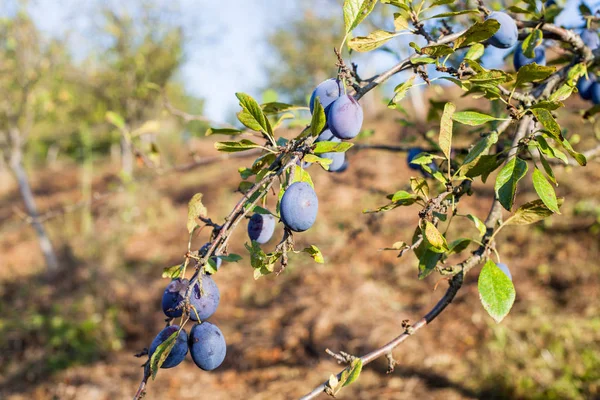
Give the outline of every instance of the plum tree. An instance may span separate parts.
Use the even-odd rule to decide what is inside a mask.
[[[600,47],[600,37],[598,36],[598,32],[590,29],[585,29],[581,34],[581,38],[584,43],[589,49],[593,51]]]
[[[540,65],[546,65],[546,52],[544,46],[537,46],[534,51],[535,58],[529,58],[524,55],[523,50],[521,43],[516,46],[513,60],[513,64],[516,71],[518,71],[522,66],[527,65],[533,63]]]
[[[347,95],[343,95],[333,102],[329,108],[327,115],[327,120],[328,126],[333,135],[340,139],[344,140],[351,139],[357,136],[361,129],[363,121],[363,111],[361,106],[353,96]]]
[[[174,346],[162,364],[160,368],[172,368],[180,364],[185,358],[188,352],[188,336],[185,330],[181,329],[178,325],[170,325],[162,330],[155,338],[152,342],[148,351],[150,359],[159,346],[175,333],[180,330],[180,331],[176,338]]]
[[[314,100],[318,97],[323,108],[326,108],[338,98],[342,95],[343,91],[342,84],[338,79],[332,78],[324,81],[317,86],[313,92],[311,96],[309,105],[311,113],[313,112],[314,108]]]
[[[310,228],[314,223],[316,219],[318,208],[318,198],[312,186],[306,182],[294,182],[285,191],[281,200],[280,207],[281,218],[286,227],[296,232],[303,232]]]
[[[499,22],[500,26],[498,30],[489,40],[490,44],[495,47],[505,49],[512,47],[517,43],[518,37],[518,29],[514,19],[507,14],[503,12],[496,11],[491,13],[487,18],[489,19],[493,19]]]
[[[593,104],[598,105],[600,104],[600,82],[596,81],[591,85],[589,90],[590,92],[590,96],[593,103]]]
[[[585,100],[592,100],[592,93],[591,89],[592,85],[596,82],[596,76],[590,73],[588,78],[584,77],[579,78],[577,85],[577,88],[579,92],[580,97]]]
[[[223,335],[220,329],[215,325],[208,322],[202,322],[202,323],[194,325],[190,333],[189,342],[190,352],[193,360],[196,365],[203,370],[207,371],[211,371],[219,367],[225,359],[226,353],[226,343]]]
[[[201,320],[200,321],[207,319],[215,313],[220,301],[220,292],[211,275],[203,275],[201,278],[201,282],[196,282],[193,287],[190,297],[190,303],[191,309],[189,318],[195,321]]]
[[[277,222],[275,216],[268,214],[263,214],[255,213],[250,219],[248,223],[248,235],[251,240],[255,241],[260,244],[264,244],[268,242],[273,235],[275,228]]]
[[[415,127],[429,147],[422,157],[423,148],[389,144],[372,145],[371,149],[407,152],[408,166],[433,179],[412,176],[386,197],[390,202],[365,213],[382,213],[409,206],[418,217],[417,228],[385,250],[399,251],[399,257],[410,251],[416,256],[415,274],[421,280],[436,272],[449,285],[434,307],[420,319],[403,326],[396,338],[362,356],[335,355],[349,365],[302,398],[312,399],[324,392],[333,396],[358,376],[363,366],[386,355],[390,372],[396,363],[392,353],[397,346],[438,317],[452,303],[469,274],[478,274],[479,301],[494,321],[501,322],[514,304],[516,292],[508,266],[493,261],[500,259],[498,233],[515,225],[528,225],[561,213],[563,199],[557,196],[555,167],[585,165],[600,154],[600,145],[581,152],[575,149],[597,139],[583,136],[594,129],[582,130],[577,142],[571,143],[567,126],[560,126],[564,108],[576,85],[582,97],[600,104],[600,84],[596,80],[600,58],[595,52],[598,20],[584,5],[578,8],[590,29],[581,33],[553,24],[560,6],[555,4],[539,7],[539,2],[529,1],[506,5],[511,14],[487,9],[481,0],[474,9],[464,2],[423,1],[415,8],[411,0],[382,1],[344,0],[344,26],[342,45],[334,52],[337,77],[322,82],[313,92],[310,104],[310,123],[293,135],[276,137],[276,131],[290,116],[289,109],[301,113],[304,107],[277,102],[261,104],[245,93],[236,93],[241,109],[237,118],[245,128],[211,128],[212,134],[243,135],[241,140],[216,142],[215,147],[222,152],[254,151],[259,155],[250,166],[238,168],[242,180],[237,189],[243,194],[221,225],[213,222],[196,194],[188,204],[188,248],[181,266],[167,267],[162,275],[175,280],[163,298],[163,309],[187,322],[187,317],[201,321],[213,315],[221,297],[211,277],[206,275],[215,256],[232,262],[243,257],[229,253],[233,231],[253,212],[276,202],[284,230],[282,239],[269,253],[261,247],[272,235],[270,215],[254,214],[247,227],[252,244],[245,244],[255,279],[285,270],[290,254],[305,252],[317,262],[324,262],[323,253],[313,244],[298,250],[294,232],[304,232],[316,222],[319,201],[314,188],[319,185],[301,165],[315,163],[338,172],[348,168],[344,153],[354,146],[357,151],[370,146],[343,141],[356,137],[362,128],[363,112],[358,100],[400,72],[409,73],[405,81],[397,85],[387,107],[400,111],[402,127]],[[348,67],[344,59],[345,51],[371,52],[393,38],[409,33],[426,39],[424,46],[411,41],[409,55],[393,66],[370,77],[359,77],[356,66]],[[189,336],[193,361],[202,369],[212,370],[223,362],[227,346],[218,327],[204,321],[194,326]],[[428,119],[440,121],[434,128],[410,121],[410,114],[399,104],[411,88],[432,84],[441,78],[458,86],[457,92],[445,91],[442,98],[433,98],[429,104]],[[395,32],[378,30],[366,36],[356,36],[354,30],[376,6],[393,7]],[[519,35],[523,41],[515,50],[515,73],[488,67],[478,61],[488,45],[507,50],[518,42]],[[477,191],[490,179],[491,207],[485,217],[473,215],[460,199]],[[210,229],[210,240],[199,252],[190,251],[192,241],[205,227]],[[538,198],[525,202],[517,194],[525,179],[533,188]],[[556,50],[548,53],[552,60],[546,65],[544,46],[533,49],[533,61],[524,56],[532,44],[544,42]],[[600,107],[590,107],[582,116],[581,124],[596,123]],[[472,98],[463,109],[446,98],[453,95]],[[457,19],[458,23],[426,23],[441,18]],[[466,230],[463,225],[454,223],[462,218],[477,229]],[[191,264],[194,268],[188,283],[185,277]],[[499,267],[511,281],[498,274]],[[463,61],[451,65],[452,57]],[[149,376],[146,370],[141,389]],[[151,365],[150,372],[155,373],[157,366]],[[440,76],[429,76],[434,69]]]
[[[163,311],[167,317],[174,318],[182,316],[183,310],[180,305],[184,299],[185,293],[189,285],[189,281],[186,279],[178,279],[173,280],[169,283],[164,291],[162,299],[162,307]]]

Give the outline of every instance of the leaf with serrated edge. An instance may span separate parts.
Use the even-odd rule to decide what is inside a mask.
[[[538,222],[554,214],[542,201],[540,198],[531,202],[529,202],[519,207],[513,216],[506,220],[505,225],[525,225]],[[557,202],[559,208],[563,203],[564,199],[558,197]]]
[[[460,112],[455,112],[453,115],[453,120],[462,124],[473,126],[478,126],[492,121],[507,120],[503,118],[499,118],[484,114],[479,112],[473,111],[464,111]]]
[[[375,6],[378,0],[345,0],[343,6],[343,12],[345,28],[346,34],[350,33],[356,27],[371,13]]]
[[[550,210],[560,215],[556,194],[553,187],[547,180],[544,175],[539,169],[535,168],[532,177],[534,188],[539,197]]]
[[[517,157],[513,157],[501,170],[496,178],[495,189],[496,196],[503,207],[510,211],[514,201],[518,182],[524,177],[527,171],[528,167],[526,162]]]
[[[366,36],[361,36],[353,38],[348,42],[348,46],[353,50],[360,52],[368,52],[378,48],[383,45],[388,41],[398,35],[398,33],[390,32],[382,30],[377,30]]]
[[[500,323],[509,312],[515,300],[516,294],[512,281],[492,260],[488,260],[482,269],[479,276],[478,283],[478,289],[483,307],[496,322]]]

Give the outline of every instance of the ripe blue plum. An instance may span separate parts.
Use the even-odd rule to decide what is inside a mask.
[[[220,292],[216,284],[211,276],[203,274],[198,278],[202,280],[202,290],[200,290],[200,284],[198,281],[194,286],[190,298],[190,304],[192,307],[190,311],[190,319],[195,321],[208,319],[216,310],[220,301]]]
[[[596,82],[596,78],[594,74],[589,74],[589,78],[582,77],[578,80],[577,87],[580,97],[585,100],[591,100],[592,96],[592,92],[591,89],[592,85]]]
[[[354,97],[347,95],[343,95],[333,102],[329,108],[327,116],[328,127],[334,136],[344,140],[351,139],[357,136],[361,129],[363,121],[363,109]]]
[[[496,11],[491,13],[486,19],[494,19],[500,23],[500,28],[489,40],[490,44],[495,47],[504,49],[509,48],[515,45],[518,39],[518,30],[514,19],[505,13]]]
[[[185,330],[182,329],[177,337],[175,345],[161,366],[161,368],[172,368],[180,364],[184,360],[188,350],[188,336]],[[172,325],[163,329],[155,338],[152,342],[149,349],[149,356],[150,359],[160,344],[167,340],[171,335],[179,330],[179,325]]]
[[[337,152],[331,152],[327,153],[322,153],[321,157],[332,160],[332,162],[329,166],[329,172],[343,172],[340,170],[344,167],[345,163],[347,168],[346,158],[345,157],[345,153]]]
[[[349,160],[345,159],[342,165],[335,171],[332,172],[341,173],[345,171],[346,171],[349,165],[348,161]]]
[[[295,182],[286,189],[280,203],[280,211],[281,219],[286,227],[296,232],[303,232],[310,228],[314,223],[316,219],[318,208],[318,199],[311,185],[305,182]]]
[[[510,271],[507,265],[503,263],[497,263],[497,265],[507,277],[511,280],[512,280],[512,276]]]
[[[516,46],[513,60],[513,64],[516,71],[518,71],[522,66],[527,65],[533,63],[540,65],[546,65],[546,55],[545,48],[541,46],[537,46],[534,50],[535,58],[529,58],[524,55],[521,42]]]
[[[264,244],[268,242],[273,235],[275,228],[276,224],[276,220],[274,216],[269,214],[261,214],[255,213],[250,219],[248,225],[248,234],[250,239],[259,243],[260,244]]]
[[[204,257],[204,256],[209,249],[210,245],[210,243],[205,243],[199,250],[199,252],[200,256]],[[222,259],[218,257],[214,256],[210,258],[215,264],[215,268],[217,271],[220,267],[222,263]]]
[[[598,36],[598,32],[595,31],[590,29],[587,29],[583,30],[580,36],[585,45],[591,49],[593,51],[600,47],[600,37]]]
[[[162,305],[163,311],[167,317],[174,318],[180,317],[183,313],[183,308],[178,308],[180,304],[184,299],[185,293],[189,285],[189,281],[186,279],[173,279],[167,286],[163,294],[162,301]]]
[[[336,139],[330,129],[325,129],[317,138],[315,141],[315,143],[325,141],[336,141],[333,139]]]
[[[591,95],[591,99],[594,105],[599,105],[600,103],[600,82],[595,81],[590,88]]]
[[[324,109],[326,108],[338,98],[342,95],[343,91],[342,83],[336,79],[332,78],[322,82],[316,87],[311,96],[309,105],[311,113],[313,112],[314,108],[314,102],[316,97],[319,97],[320,102]]]
[[[226,355],[226,343],[223,335],[221,331],[217,326],[207,322],[203,322],[200,324],[196,324],[192,329],[190,333],[189,345],[192,358],[196,365],[203,370],[208,371],[214,370],[221,365]]]

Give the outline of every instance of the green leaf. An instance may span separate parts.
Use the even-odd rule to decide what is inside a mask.
[[[463,173],[469,170],[469,164],[473,163],[478,160],[481,156],[488,153],[490,147],[497,142],[497,134],[490,134],[480,139],[470,150],[463,162],[462,167],[466,167]]]
[[[344,18],[345,30],[346,34],[348,34],[355,28],[371,13],[375,6],[378,0],[345,0],[343,6],[343,14]]]
[[[447,251],[447,245],[446,240],[442,234],[438,230],[433,223],[429,222],[430,221],[425,221],[425,227],[423,231],[424,236],[428,243],[435,248],[443,251]]]
[[[232,128],[211,128],[213,127],[206,129],[205,136],[209,136],[215,134],[220,134],[233,136],[241,134],[243,131],[238,129]]]
[[[421,50],[422,54],[425,54],[435,58],[437,58],[452,54],[454,53],[454,49],[451,47],[447,45],[434,45],[436,46],[431,46],[423,47]]]
[[[317,137],[323,130],[325,126],[326,122],[326,118],[325,114],[324,109],[320,101],[318,95],[314,101],[314,105],[312,117],[310,127],[312,137]]]
[[[515,300],[516,293],[512,281],[492,260],[488,260],[484,266],[479,276],[478,283],[478,288],[482,304],[484,308],[493,319],[498,323],[502,321],[510,311]]]
[[[125,121],[122,116],[114,112],[110,111],[107,111],[105,115],[106,120],[113,125],[118,128],[122,130],[124,130],[126,126],[125,125]]]
[[[338,142],[325,141],[316,143],[313,152],[316,154],[321,154],[331,152],[345,152],[353,146],[353,144],[348,142]]]
[[[229,262],[237,262],[243,259],[242,258],[240,255],[231,253],[232,254],[224,255],[219,255],[218,258],[224,261]]]
[[[311,178],[310,174],[300,166],[296,165],[295,167],[294,165],[293,171],[292,178],[289,183],[291,185],[292,183],[299,182],[305,182],[309,184],[310,186],[314,188],[314,185]]]
[[[303,161],[310,163],[316,163],[320,165],[325,169],[327,170],[329,169],[329,165],[333,162],[333,160],[329,158],[322,158],[312,154],[306,154],[303,159]]]
[[[518,183],[526,174],[528,167],[525,161],[517,157],[512,157],[501,170],[496,178],[495,189],[496,196],[503,207],[509,211],[511,210],[514,200]]]
[[[489,175],[494,171],[501,165],[502,161],[498,159],[497,155],[481,155],[478,159],[473,166],[469,166],[468,170],[465,172],[466,176],[470,178],[474,178],[481,175],[482,182],[485,183]]]
[[[475,224],[475,226],[478,230],[481,236],[485,235],[487,229],[484,223],[477,217],[471,214],[468,214],[467,217],[469,219]]]
[[[400,31],[409,29],[410,25],[408,21],[408,16],[402,13],[395,13],[393,14],[394,18],[394,26],[396,31]]]
[[[470,60],[476,61],[477,60],[483,56],[485,50],[485,46],[483,44],[479,43],[475,43],[470,47],[465,56],[465,59]]]
[[[206,218],[207,216],[207,210],[202,201],[203,193],[196,193],[189,202],[188,205],[187,230],[191,234],[198,224],[197,225],[197,220],[199,217]]]
[[[390,32],[382,30],[377,30],[366,36],[361,36],[353,38],[348,42],[348,47],[356,51],[361,52],[368,52],[373,50],[383,45],[388,41],[394,37],[398,36],[398,33]]]
[[[561,132],[561,128],[552,115],[550,111],[540,108],[532,109],[531,110],[532,113],[541,125],[554,137],[561,141],[564,139]]]
[[[539,199],[522,205],[515,213],[515,214],[505,221],[505,225],[525,225],[538,222],[554,214],[554,212],[545,205],[541,199]],[[559,207],[563,204],[564,199],[560,198],[556,200]]]
[[[270,102],[262,105],[261,107],[264,113],[270,115],[274,114],[278,114],[284,112],[296,110],[306,110],[309,108],[302,106],[294,105],[286,103],[278,102]]]
[[[388,104],[388,107],[395,108],[396,104],[401,101],[405,97],[407,92],[413,85],[416,75],[412,75],[408,80],[396,86],[394,90],[394,96]]]
[[[425,248],[426,244],[422,243],[419,247],[424,246],[424,251],[423,249],[419,259],[418,270],[419,268],[418,279],[422,280],[427,277],[435,268],[437,264],[442,257],[443,254],[438,252],[432,251],[431,249]]]
[[[462,124],[473,126],[477,126],[482,125],[491,121],[506,120],[508,119],[494,117],[492,116],[474,111],[464,111],[460,112],[453,113],[453,120]]]
[[[428,20],[440,18],[455,17],[460,15],[471,14],[477,14],[479,10],[470,9],[472,10],[468,10],[454,11],[441,13],[427,18],[424,18],[423,21]]]
[[[472,240],[467,238],[460,238],[451,242],[448,246],[449,249],[448,254],[456,254],[460,253],[466,249],[472,242]]]
[[[483,22],[477,22],[472,26],[455,41],[454,46],[455,49],[462,47],[465,47],[473,43],[480,42],[488,39],[494,35],[498,30],[500,28],[500,24],[496,20],[492,19],[488,19]]]
[[[551,66],[542,66],[535,63],[531,63],[523,66],[518,70],[517,75],[516,84],[517,86],[521,85],[525,83],[538,82],[544,80],[557,70],[556,68]]]
[[[182,264],[178,264],[170,267],[167,267],[163,269],[162,278],[176,279],[182,276],[183,269],[183,265]]]
[[[219,151],[226,152],[239,152],[248,150],[254,148],[258,148],[263,147],[247,139],[244,139],[238,142],[232,141],[221,142],[217,142],[214,144],[215,148]]]
[[[529,35],[525,39],[522,44],[523,55],[528,58],[535,58],[535,48],[542,44],[543,38],[543,32],[538,29],[533,29]]]
[[[172,334],[163,342],[157,347],[150,360],[150,368],[152,379],[154,380],[158,371],[166,359],[169,355],[176,343],[177,338],[179,334],[179,331],[176,331]]]
[[[250,96],[244,93],[235,93],[243,110],[237,115],[240,122],[250,129],[267,134],[274,141],[272,137],[273,131],[269,122],[258,102]]]
[[[433,64],[437,61],[434,58],[425,56],[423,57],[411,58],[410,61],[413,65],[432,64]]]
[[[445,104],[444,109],[440,123],[439,144],[442,151],[448,160],[450,159],[451,145],[452,139],[453,119],[453,115],[456,107],[453,103],[449,102]]]
[[[540,198],[547,207],[552,211],[558,214],[560,214],[556,195],[553,187],[547,180],[544,175],[539,169],[535,168],[532,177],[534,188]]]
[[[426,199],[429,195],[429,187],[427,182],[424,178],[420,177],[411,177],[410,180],[411,188],[412,190],[415,194],[424,196]]]
[[[350,385],[352,383],[357,380],[362,370],[362,360],[359,358],[355,358],[350,364],[342,373],[340,380],[340,383],[344,386]]]
[[[391,200],[393,202],[398,202],[406,200],[415,200],[417,199],[416,195],[407,192],[403,190],[399,190],[401,191],[398,191],[392,195]]]
[[[316,262],[322,264],[324,263],[324,258],[321,252],[318,248],[317,246],[311,245],[311,246],[304,249],[303,252],[305,252],[309,254],[315,261]]]

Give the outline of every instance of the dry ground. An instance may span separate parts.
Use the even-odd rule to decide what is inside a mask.
[[[141,361],[132,355],[148,345],[163,323],[160,300],[166,281],[160,278],[162,268],[179,262],[186,246],[186,202],[196,192],[203,192],[212,219],[221,220],[236,202],[237,168],[250,160],[238,160],[144,181],[93,206],[93,230],[83,232],[81,210],[46,223],[66,265],[60,277],[47,281],[32,229],[16,224],[15,210],[22,207],[11,177],[3,177],[0,198],[0,302],[0,354],[0,399],[130,399],[141,377]],[[438,275],[418,281],[413,254],[397,259],[395,253],[377,251],[399,240],[410,241],[417,219],[418,208],[400,208],[380,216],[362,214],[361,210],[385,204],[385,194],[403,188],[410,175],[403,154],[369,151],[351,153],[351,166],[345,174],[329,174],[315,166],[310,169],[320,200],[319,218],[314,228],[296,237],[300,244],[317,244],[327,258],[324,265],[315,264],[304,254],[294,256],[286,273],[254,281],[244,245],[244,226],[236,233],[231,251],[245,256],[241,263],[225,265],[215,277],[221,291],[221,305],[212,320],[222,329],[229,347],[224,366],[211,373],[198,370],[189,358],[176,369],[162,370],[150,385],[146,399],[291,399],[300,396],[341,368],[324,353],[326,348],[360,354],[381,345],[399,333],[402,319],[416,320],[432,306],[443,293],[445,282],[435,291]],[[600,242],[593,215],[573,212],[583,198],[596,207],[600,206],[599,163],[581,169],[558,170],[559,195],[567,197],[564,215],[534,227],[506,229],[497,242],[504,261],[511,266],[518,297],[511,314],[497,326],[480,306],[476,286],[477,270],[470,273],[460,294],[444,314],[394,351],[400,365],[388,376],[384,359],[365,368],[358,381],[341,392],[340,399],[600,398]],[[81,199],[78,170],[68,163],[33,172],[33,182],[42,210]],[[78,327],[70,340],[83,340],[86,346],[71,348],[55,336],[45,337],[46,327],[64,326],[65,321],[91,321],[90,329]],[[477,184],[475,194],[461,202],[461,212],[485,216],[490,205],[491,188]],[[93,190],[104,191],[116,186],[115,167],[97,162]],[[373,142],[398,142],[405,136],[396,125],[378,121]],[[465,221],[458,220],[455,235],[476,237],[476,230]],[[530,185],[523,185],[520,202],[535,196]],[[196,143],[201,153],[212,154],[210,140]],[[61,363],[48,365],[58,351],[68,351]],[[71,362],[71,355],[90,350],[90,356]],[[199,247],[207,237],[199,237],[193,244]]]

